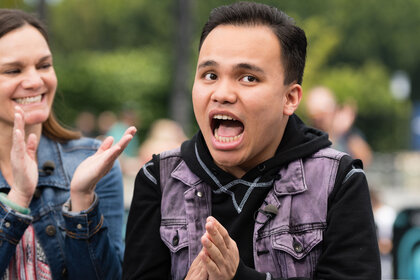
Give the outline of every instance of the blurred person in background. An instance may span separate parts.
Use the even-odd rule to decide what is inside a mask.
[[[139,149],[140,166],[143,166],[144,164],[152,159],[153,154],[158,154],[164,151],[168,150],[173,149],[181,145],[187,138],[181,126],[176,122],[172,120],[166,119],[160,119],[155,121],[152,125],[148,136],[145,140],[141,145]]]
[[[52,111],[52,106],[57,86],[57,81],[46,30],[36,17],[19,10],[0,9],[0,149],[0,279],[119,279],[121,275],[121,265],[123,250],[121,231],[123,220],[123,197],[122,178],[119,166],[115,160],[133,137],[136,130],[133,126],[127,130],[121,140],[114,145],[111,136],[102,143],[96,140],[88,138],[81,138],[80,134],[63,128],[56,120]]]
[[[382,279],[393,279],[393,271],[392,267],[393,265],[392,254],[391,254],[393,247],[393,226],[395,221],[396,215],[395,209],[390,206],[385,204],[382,199],[378,190],[374,189],[371,189],[370,192],[375,223],[377,231],[379,249],[381,258],[382,275]]]
[[[112,124],[106,134],[107,136],[111,136],[116,139],[120,139],[124,134],[127,128],[131,126],[138,126],[138,118],[137,114],[134,110],[125,108],[119,114],[117,121]],[[139,144],[137,137],[134,137],[130,142],[122,154],[129,157],[137,157],[138,150]]]
[[[124,108],[119,114],[117,121],[113,123],[106,134],[107,136],[111,136],[117,140],[124,136],[125,131],[131,126],[135,126],[138,127],[139,123],[138,115],[133,109],[129,108]],[[123,174],[131,177],[135,176],[138,171],[139,165],[138,153],[139,145],[139,141],[137,137],[133,137],[133,138],[123,152],[119,160],[121,164],[121,167]]]
[[[353,102],[346,102],[343,106],[339,106],[333,93],[328,87],[318,86],[309,90],[307,95],[305,104],[309,119],[309,123],[314,127],[322,130],[328,133],[329,137],[332,142],[332,147],[340,151],[346,152],[354,158],[361,159],[365,167],[369,166],[372,160],[372,152],[370,146],[364,138],[362,133],[354,125],[357,113],[357,105]]]
[[[108,132],[111,128],[117,121],[117,118],[114,112],[110,111],[105,111],[100,113],[97,119],[98,130],[98,134],[100,134],[96,137],[100,140],[101,140],[105,139]]]
[[[124,192],[125,205],[127,212],[130,207],[131,200],[133,195],[134,188],[135,176],[140,168],[146,163],[151,160],[154,154],[158,154],[164,151],[178,147],[181,143],[187,139],[181,126],[175,121],[168,119],[159,119],[154,121],[151,127],[147,137],[140,146],[138,156],[139,162],[133,162],[131,168],[134,171],[129,175],[125,173],[124,180],[124,186],[125,194]]]
[[[248,2],[238,2],[213,9],[201,33],[197,65],[192,94],[194,113],[200,130],[180,147],[154,156],[138,173],[127,225],[126,246],[123,265],[123,279],[251,279],[255,280],[282,279],[380,279],[380,259],[367,182],[359,160],[354,160],[346,154],[330,148],[331,143],[325,132],[306,126],[295,113],[302,98],[302,81],[306,56],[307,39],[304,31],[295,25],[294,21],[280,10],[260,3]]]
[[[77,130],[81,132],[83,136],[87,137],[91,137],[93,138],[97,136],[96,125],[96,118],[94,114],[85,110],[77,115],[75,123],[76,127]]]

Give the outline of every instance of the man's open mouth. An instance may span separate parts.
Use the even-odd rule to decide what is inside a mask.
[[[218,114],[213,116],[211,123],[211,126],[214,136],[218,142],[228,143],[236,141],[242,136],[244,129],[243,123],[227,115]]]

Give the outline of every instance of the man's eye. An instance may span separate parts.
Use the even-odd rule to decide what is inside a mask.
[[[207,80],[215,80],[217,79],[217,75],[213,73],[209,73],[205,74],[204,78]]]
[[[246,76],[244,76],[241,80],[245,82],[256,82],[258,81],[256,77],[248,75]]]

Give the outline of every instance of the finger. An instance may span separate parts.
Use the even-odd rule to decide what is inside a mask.
[[[15,150],[20,152],[24,150],[25,149],[24,136],[24,116],[20,107],[15,107],[20,110],[16,110],[14,121],[13,134],[13,141],[12,145]]]
[[[20,113],[18,114],[24,115],[24,110],[19,106],[15,106],[14,109],[15,109],[15,113]]]
[[[224,263],[224,259],[222,254],[218,247],[210,240],[208,233],[206,233],[202,236],[201,240],[204,250],[204,251],[209,258],[214,262],[219,269],[220,271]]]
[[[25,146],[23,134],[21,130],[17,129],[15,129],[13,135],[13,140],[12,151],[17,158],[19,159],[23,159]]]
[[[38,143],[37,136],[34,134],[32,133],[28,136],[26,148],[29,155],[32,159],[36,159],[35,158],[37,147],[37,141]]]
[[[209,279],[219,278],[217,277],[222,274],[220,270],[216,264],[207,253],[206,251],[205,253],[201,254],[200,255],[202,262],[202,263],[205,267],[208,275],[209,275]]]
[[[207,219],[208,224],[209,223],[211,223],[215,226],[214,227],[221,236],[223,238],[224,242],[226,248],[229,249],[231,248],[231,238],[229,235],[229,234],[226,229],[222,226],[218,220],[211,216],[210,215]]]
[[[15,106],[15,123],[16,128],[23,130],[24,130],[25,122],[25,115],[24,111],[21,107],[17,106]],[[19,117],[16,119],[17,114]]]
[[[106,156],[108,160],[112,160],[113,161],[121,154],[133,137],[133,136],[129,134],[130,135],[125,135],[121,138],[119,142],[106,151]]]
[[[207,280],[208,278],[207,272],[205,267],[201,259],[201,254],[205,254],[204,253],[202,249],[199,254],[194,260],[192,264],[189,269],[187,276],[185,279],[186,280],[201,280],[199,279]]]
[[[108,136],[102,143],[99,148],[97,152],[98,153],[102,153],[102,152],[107,150],[112,146],[114,139],[112,136]]]
[[[224,257],[227,253],[227,247],[224,239],[222,235],[220,234],[216,225],[216,221],[212,220],[209,220],[206,224],[205,226],[206,230],[206,234],[208,234],[208,237],[212,243],[215,245]]]
[[[129,134],[133,136],[136,134],[137,130],[134,126],[130,126],[125,132],[124,135],[128,135]]]
[[[133,138],[136,131],[135,127],[130,127],[134,129],[129,130],[131,129],[130,128],[126,130],[126,132],[120,140],[116,145],[118,145],[123,151],[126,148],[129,143]]]
[[[16,113],[15,111],[14,125],[14,129],[18,129],[19,130],[24,131],[24,114],[21,112],[17,111]]]
[[[197,256],[192,263],[190,267],[190,269],[195,267],[200,264],[201,260],[199,256]],[[201,251],[200,252],[201,254]]]

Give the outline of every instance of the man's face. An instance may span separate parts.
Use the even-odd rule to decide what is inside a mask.
[[[281,59],[281,49],[279,41],[271,29],[263,25],[247,26],[221,25],[212,30],[203,43],[199,55],[192,95],[195,115],[207,145],[216,164],[223,169],[238,177],[242,176],[250,169],[273,156],[282,138],[288,117],[296,108],[290,105],[290,96],[298,91],[298,104],[300,100],[301,92],[300,86],[296,84],[284,85],[284,71]]]

